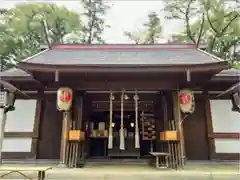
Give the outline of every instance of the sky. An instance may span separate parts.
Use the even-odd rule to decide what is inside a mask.
[[[110,25],[110,27],[104,31],[103,37],[107,43],[128,43],[132,42],[122,33],[125,31],[129,31],[131,32],[139,30],[141,28],[141,24],[145,23],[147,20],[147,16],[148,12],[152,11],[156,11],[161,19],[161,23],[163,27],[163,31],[162,38],[161,42],[165,42],[169,39],[171,34],[179,32],[183,30],[183,22],[179,21],[168,21],[164,19],[164,14],[161,10],[163,7],[163,3],[159,0],[145,0],[140,1],[136,0],[108,0],[108,2],[111,6],[111,8],[108,12],[106,16],[106,24]],[[81,12],[80,0],[63,0],[59,1],[53,0],[45,0],[45,2],[52,2],[57,4],[61,6],[63,5],[72,11]],[[16,3],[31,2],[44,2],[44,0],[41,1],[37,0],[0,0],[0,8],[12,8]]]

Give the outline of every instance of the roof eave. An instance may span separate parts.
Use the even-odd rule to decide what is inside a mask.
[[[212,77],[211,81],[216,82],[224,82],[222,81],[229,82],[234,82],[232,83],[237,82],[239,81],[239,76],[235,75],[237,76],[216,76],[216,75]]]
[[[236,83],[240,81],[240,70],[234,69],[230,69],[232,68],[224,70],[217,74],[213,77],[212,77],[211,81],[222,81],[220,82],[225,81],[229,81],[234,83],[234,82]]]
[[[31,81],[35,82],[36,80],[31,76],[6,76],[4,77],[3,75],[2,79],[6,81],[25,81],[23,82],[27,81],[30,82]]]
[[[33,63],[23,62],[19,63],[19,67],[28,71],[52,72],[58,71],[63,72],[186,72],[184,71],[189,70],[192,72],[205,72],[209,71],[220,72],[221,70],[228,69],[229,65],[227,61],[223,61],[214,63],[196,64],[159,64],[153,65],[141,64],[135,65],[137,64],[118,64],[120,65],[112,64],[95,64],[73,65],[63,65],[57,64],[59,65],[43,64]]]

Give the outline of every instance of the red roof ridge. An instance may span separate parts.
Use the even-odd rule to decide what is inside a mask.
[[[162,44],[57,44],[52,47],[52,49],[71,50],[113,50],[149,50],[168,49],[195,49],[197,48],[195,44],[183,44],[177,43],[179,44],[173,43],[164,43]]]

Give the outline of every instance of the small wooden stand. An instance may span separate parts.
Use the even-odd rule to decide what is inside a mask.
[[[170,154],[165,152],[150,152],[150,156],[151,155],[155,157],[155,166],[157,169],[162,168],[168,168],[169,166],[169,158]],[[160,161],[161,156],[162,158],[163,156],[165,161]]]

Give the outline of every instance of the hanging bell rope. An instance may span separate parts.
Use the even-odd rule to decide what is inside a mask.
[[[112,91],[110,93],[109,103],[110,101],[110,105],[109,109],[110,107],[109,114],[109,131],[108,135],[109,133],[108,138],[108,149],[112,149],[113,147],[113,134],[112,125],[113,109],[113,101],[114,97]]]
[[[135,104],[135,148],[140,148],[139,138],[139,134],[138,119],[138,102],[139,98],[136,90],[135,92],[134,98]]]
[[[124,108],[123,110],[124,106],[123,108],[124,102],[124,90],[122,90],[121,99],[121,120],[120,135],[120,150],[125,150],[124,134],[124,130],[123,117],[124,113],[123,115]]]

